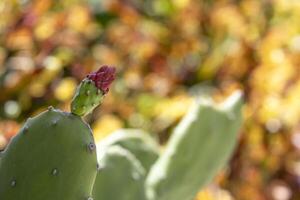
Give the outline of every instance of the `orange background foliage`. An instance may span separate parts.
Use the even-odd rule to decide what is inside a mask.
[[[4,149],[9,140],[19,129],[27,118],[35,115],[50,105],[68,111],[71,98],[78,82],[89,72],[104,64],[116,66],[118,74],[115,82],[102,107],[86,118],[92,125],[96,139],[100,140],[118,128],[125,127],[141,128],[148,131],[158,138],[162,146],[167,141],[170,131],[186,112],[193,97],[209,93],[220,99],[236,89],[241,89],[245,92],[244,122],[238,146],[229,166],[221,172],[212,184],[198,194],[196,200],[225,200],[229,199],[246,200],[300,200],[300,37],[300,2],[295,0],[203,0],[199,1],[185,0],[105,0],[101,1],[93,0],[86,1],[74,0],[56,1],[52,0],[34,1],[1,0],[0,5],[0,103],[0,149]]]

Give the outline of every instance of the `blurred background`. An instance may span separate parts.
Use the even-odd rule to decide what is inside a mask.
[[[157,138],[163,146],[168,139],[170,132],[186,112],[194,97],[203,94],[211,94],[219,101],[236,89],[241,89],[245,92],[244,124],[236,151],[227,168],[220,172],[211,185],[199,192],[195,200],[299,200],[300,194],[300,1],[296,0],[115,0],[66,0],[62,1],[48,0],[0,0],[0,149],[4,149],[11,137],[15,135],[26,119],[44,110],[50,105],[68,111],[70,103],[75,87],[88,72],[95,70],[102,64],[114,65],[117,69],[117,77],[103,105],[85,119],[92,124],[96,140],[100,140],[115,130],[128,127],[144,129]]]

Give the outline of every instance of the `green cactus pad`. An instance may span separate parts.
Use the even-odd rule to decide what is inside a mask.
[[[83,200],[87,199],[91,196],[93,184],[97,173],[97,166],[96,149],[90,128],[78,116],[50,108],[49,110],[40,114],[33,118],[28,120],[18,134],[11,141],[3,153],[2,160],[2,164],[0,167],[0,199],[7,200]]]
[[[147,195],[150,200],[192,200],[201,187],[205,186],[227,162],[236,144],[238,132],[242,122],[241,110],[242,104],[242,96],[240,92],[236,92],[223,103],[216,105],[212,100],[202,100],[197,103],[184,118],[174,131],[167,146],[165,151],[150,171],[146,181],[146,185]]]
[[[100,104],[101,104],[104,98],[104,94],[101,90],[97,88],[91,80],[86,78],[81,83],[78,87],[72,101],[71,108],[71,112],[77,115],[81,116],[85,115],[89,113],[96,107]]]
[[[130,152],[119,146],[112,146],[105,150],[107,151],[104,154],[98,155],[99,168],[93,191],[93,196],[94,200],[146,200],[144,191],[145,171],[140,163]]]
[[[145,169],[147,174],[151,167],[158,158],[159,156],[159,144],[147,133],[141,130],[137,129],[121,129],[113,133],[103,140],[97,144],[98,153],[104,152],[106,148],[108,148],[113,145],[118,145],[129,151],[131,153],[137,158]]]
[[[3,155],[1,151],[0,154],[0,168],[1,166],[2,155]]]

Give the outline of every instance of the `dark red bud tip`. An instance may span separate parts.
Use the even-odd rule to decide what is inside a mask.
[[[115,74],[116,70],[114,67],[110,67],[105,65],[103,66],[101,66],[99,70],[88,75],[87,74],[87,78],[93,81],[96,87],[102,91],[105,95],[109,90],[109,88],[111,84],[115,79]]]

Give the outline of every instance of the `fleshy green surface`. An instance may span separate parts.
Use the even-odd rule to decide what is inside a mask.
[[[3,153],[2,160],[2,164],[0,167],[0,199],[7,200],[83,200],[88,198],[91,194],[93,185],[97,171],[96,151],[91,131],[81,118],[72,114],[62,112],[58,110],[51,109],[48,111],[44,112],[33,118],[28,120],[18,134],[11,141]]]
[[[119,146],[112,146],[105,150],[107,151],[98,158],[99,168],[93,191],[93,196],[94,200],[145,200],[144,182],[145,180],[145,171],[140,163],[130,152],[123,148]]]
[[[117,131],[116,131],[103,140],[97,144],[98,153],[100,154],[105,151],[106,148],[108,148],[113,145],[118,145],[129,151],[131,153],[137,158],[145,169],[147,174],[151,167],[158,158],[159,156],[159,144],[147,133],[141,130],[137,129],[122,129]]]
[[[104,97],[103,92],[95,86],[93,82],[92,81],[88,79],[84,79],[79,86],[78,86],[75,94],[71,104],[71,112],[77,115],[82,116],[89,114],[91,111],[101,103]]]
[[[147,195],[150,200],[192,200],[201,187],[205,186],[227,162],[233,150],[237,140],[238,131],[242,122],[241,110],[242,104],[242,97],[241,93],[237,92],[231,96],[222,104],[217,105],[210,100],[206,99],[199,101],[190,111],[176,128],[167,146],[165,151],[156,163],[155,163],[148,176],[146,182]]]

